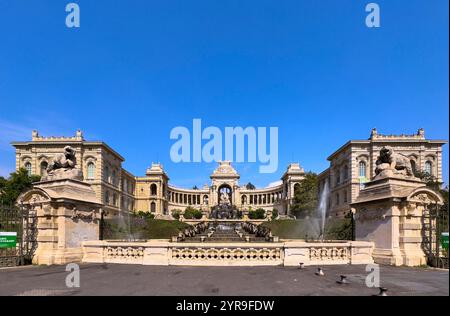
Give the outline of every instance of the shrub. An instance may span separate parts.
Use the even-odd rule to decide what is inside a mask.
[[[278,210],[274,208],[272,211],[272,220],[276,220],[274,219],[278,218],[279,212],[278,214]]]
[[[137,217],[138,217],[146,219],[153,219],[155,218],[154,214],[150,213],[150,212],[140,211],[133,212],[135,213],[133,214]]]
[[[178,209],[173,209],[175,210],[172,210],[171,214],[174,219],[179,220],[180,216],[180,215],[182,212],[182,211]]]
[[[184,218],[189,219],[201,219],[202,217],[202,212],[199,210],[191,207],[187,207],[184,212]]]
[[[248,215],[250,219],[264,219],[265,217],[265,210],[261,208],[259,208],[254,211],[249,211],[249,213]]]

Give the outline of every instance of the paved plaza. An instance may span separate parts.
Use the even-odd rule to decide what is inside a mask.
[[[122,296],[135,295],[169,295],[192,296],[212,295],[229,296],[277,296],[281,295],[292,296],[351,295],[370,296],[378,293],[378,289],[366,287],[365,280],[367,273],[364,266],[341,265],[341,266],[324,266],[325,276],[315,276],[316,267],[308,267],[301,270],[294,267],[193,267],[167,266],[120,265],[115,264],[81,264],[80,269],[80,279],[81,283],[79,288],[66,288],[65,283],[66,275],[65,266],[32,266],[0,269],[0,295],[118,295]],[[380,266],[381,286],[388,288],[388,294],[393,296],[402,295],[449,295],[449,270]],[[342,273],[351,283],[343,286],[336,283]]]

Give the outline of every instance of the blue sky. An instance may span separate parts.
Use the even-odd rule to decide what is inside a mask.
[[[400,0],[376,1],[381,9],[381,28],[371,30],[365,26],[365,5],[371,1],[353,0],[302,1],[248,0],[197,1],[79,0],[82,28],[70,29],[65,26],[65,5],[70,1],[54,0],[0,0],[0,174],[5,175],[14,170],[14,152],[9,141],[30,139],[32,128],[44,135],[71,135],[80,127],[88,140],[103,140],[125,157],[124,167],[136,175],[142,175],[153,160],[162,162],[173,184],[189,187],[209,182],[209,175],[216,165],[203,163],[177,164],[170,162],[170,130],[176,126],[191,127],[193,118],[201,118],[203,126],[268,126],[279,126],[279,167],[275,174],[258,174],[259,164],[240,164],[236,166],[241,175],[241,184],[251,181],[259,187],[278,180],[290,161],[297,161],[307,170],[320,172],[328,166],[326,157],[350,139],[367,139],[373,126],[381,133],[415,133],[419,127],[425,128],[427,139],[449,139],[448,0],[408,1]],[[448,144],[444,148],[444,178],[448,183]]]

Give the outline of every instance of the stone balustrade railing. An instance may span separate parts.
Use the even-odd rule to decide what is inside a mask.
[[[95,241],[88,241],[83,243],[83,262],[100,263],[113,263],[155,265],[228,266],[255,266],[272,265],[297,266],[301,263],[308,265],[355,264],[366,264],[373,263],[372,255],[373,247],[373,242],[361,242],[351,241],[347,242],[313,243],[301,241],[290,241],[266,243],[178,243],[165,240],[153,240],[145,242]]]

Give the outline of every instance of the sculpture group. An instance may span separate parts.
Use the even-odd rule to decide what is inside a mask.
[[[48,166],[47,170],[47,174],[42,177],[42,181],[48,181],[60,179],[68,179],[83,180],[83,176],[81,170],[77,168],[76,151],[70,146],[64,146],[64,153],[57,154],[52,160]]]
[[[411,177],[414,177],[414,174],[411,163],[408,157],[402,155],[394,152],[393,148],[389,146],[385,146],[380,150],[378,159],[376,161],[376,166],[375,173],[376,175],[375,179],[378,179],[396,175]]]

